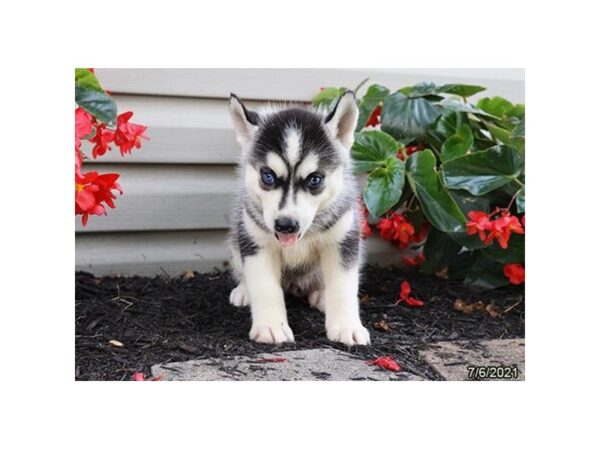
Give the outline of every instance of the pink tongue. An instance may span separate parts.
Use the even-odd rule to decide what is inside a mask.
[[[281,245],[285,247],[288,247],[294,245],[298,239],[298,235],[296,234],[278,234],[278,238]]]

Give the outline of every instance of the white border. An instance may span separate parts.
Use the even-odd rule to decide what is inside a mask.
[[[256,1],[199,3],[173,0],[167,3],[106,1],[99,3],[20,2],[3,10],[3,178],[3,245],[4,268],[1,323],[4,429],[2,440],[24,448],[59,445],[63,448],[162,448],[183,446],[241,448],[267,447],[400,448],[414,443],[423,447],[461,448],[556,447],[584,448],[597,439],[593,407],[598,388],[592,383],[598,370],[595,325],[598,314],[595,222],[597,183],[598,74],[597,55],[598,29],[592,3],[523,2],[510,0],[487,4],[480,1],[379,2]],[[72,70],[74,66],[181,67],[527,67],[528,190],[527,249],[527,381],[523,383],[73,383],[73,315],[72,116]]]

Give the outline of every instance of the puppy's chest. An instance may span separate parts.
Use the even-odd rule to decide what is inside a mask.
[[[281,256],[282,266],[284,269],[293,268],[300,266],[307,266],[315,264],[318,264],[320,254],[318,246],[315,241],[304,241],[300,240],[297,244],[291,247],[281,249]]]

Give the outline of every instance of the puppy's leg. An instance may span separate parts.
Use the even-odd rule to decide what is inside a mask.
[[[232,290],[230,294],[230,302],[233,306],[240,307],[249,306],[249,297],[247,293],[246,287],[244,282],[240,282],[237,287]]]
[[[324,290],[321,294],[323,298],[326,318],[325,322],[328,339],[339,342],[349,345],[366,345],[370,343],[369,333],[360,320],[358,296],[359,278],[359,269],[358,256],[360,243],[352,238],[352,242],[345,241],[339,246],[329,246],[323,249],[321,256],[322,269],[324,282]],[[348,249],[347,245],[356,245],[356,248]],[[348,254],[354,256],[349,259]]]
[[[232,305],[238,307],[243,307],[249,305],[249,299],[243,278],[243,264],[240,252],[238,240],[239,239],[237,235],[232,234],[229,238],[229,248],[231,256],[231,264],[232,276],[239,284],[231,291],[229,300]]]
[[[252,326],[249,338],[257,342],[273,344],[294,341],[293,333],[288,324],[283,291],[280,283],[281,277],[281,265],[277,256],[265,249],[261,249],[256,254],[244,257],[244,282],[249,296],[252,316]]]

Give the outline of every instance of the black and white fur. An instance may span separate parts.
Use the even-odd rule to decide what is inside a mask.
[[[294,335],[288,324],[283,292],[288,290],[297,295],[306,295],[311,305],[325,313],[325,325],[328,339],[350,345],[365,345],[370,343],[369,333],[360,320],[358,299],[359,273],[363,253],[360,226],[359,192],[353,172],[350,151],[353,142],[358,113],[354,94],[348,90],[329,113],[310,107],[269,107],[257,112],[248,110],[238,97],[231,95],[230,110],[238,140],[242,148],[239,170],[241,190],[233,215],[230,242],[233,272],[239,284],[231,291],[230,302],[236,306],[250,306],[252,315],[251,340],[268,343],[294,342]]]

